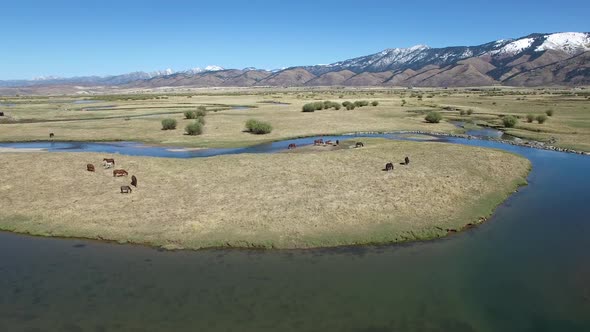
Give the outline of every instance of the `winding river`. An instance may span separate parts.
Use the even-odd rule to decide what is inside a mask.
[[[528,148],[491,141],[444,138],[439,141],[497,148],[523,155],[533,163],[528,186],[522,188],[497,209],[493,217],[481,226],[440,240],[398,245],[308,250],[268,251],[219,249],[169,252],[141,246],[109,244],[95,241],[33,237],[0,232],[0,330],[5,331],[414,331],[562,331],[573,332],[590,330],[590,157]],[[168,157],[203,157],[217,154],[275,152],[294,142],[299,145],[309,143],[313,137],[237,149],[172,151],[168,148],[143,146],[137,143],[22,143],[0,144],[4,147],[41,147],[53,151],[94,151]],[[343,139],[351,136],[337,136],[327,139]],[[370,136],[403,137],[392,134]]]

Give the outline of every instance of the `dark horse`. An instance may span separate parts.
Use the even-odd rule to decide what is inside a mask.
[[[361,142],[356,142],[355,146],[356,148],[360,147],[364,147],[364,144]]]
[[[0,116],[4,116],[4,112],[0,112]]]
[[[132,186],[137,187],[137,179],[133,174],[132,176],[131,185],[134,185]]]
[[[296,144],[292,143],[288,145],[288,149],[295,149],[296,148]]]
[[[314,145],[320,145],[324,144],[323,139],[316,139],[318,140],[314,140]]]
[[[95,172],[95,168],[93,164],[87,164],[87,171],[91,172]]]
[[[120,187],[121,193],[131,193],[132,191],[131,187],[129,186],[122,186]]]
[[[112,158],[103,158],[103,162],[104,164],[109,163],[113,164],[114,166],[115,164],[115,160]]]
[[[114,170],[113,171],[113,175],[114,177],[121,176],[127,176],[128,174],[128,172],[122,169],[116,169]]]
[[[411,162],[410,161],[409,157],[406,156],[404,160],[405,161],[405,165],[407,165]]]
[[[50,133],[49,136],[51,138],[55,137],[54,136],[54,133]]]
[[[394,166],[393,163],[390,162],[386,164],[385,167],[385,171],[392,171],[394,170]]]

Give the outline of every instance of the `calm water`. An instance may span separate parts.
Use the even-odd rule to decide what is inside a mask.
[[[448,139],[452,142],[501,148],[524,155],[534,163],[529,183],[500,207],[489,222],[473,230],[436,241],[403,245],[299,251],[268,251],[214,250],[165,252],[139,246],[119,245],[91,241],[37,238],[0,232],[0,331],[371,331],[569,331],[590,331],[590,194],[590,157],[504,145],[488,141]]]

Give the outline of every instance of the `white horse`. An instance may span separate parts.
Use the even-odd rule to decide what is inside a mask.
[[[109,169],[113,167],[114,166],[113,163],[107,162],[105,162],[103,163],[104,169]]]

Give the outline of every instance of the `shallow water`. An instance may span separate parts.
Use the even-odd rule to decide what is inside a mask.
[[[519,147],[488,141],[448,138],[449,142],[498,148],[521,154],[530,159],[533,165],[528,184],[502,205],[487,223],[469,231],[436,241],[400,245],[297,251],[212,250],[169,252],[138,246],[109,244],[93,241],[38,238],[0,232],[0,331],[459,331],[590,331],[590,176],[590,157]],[[260,152],[272,150],[271,144]]]

